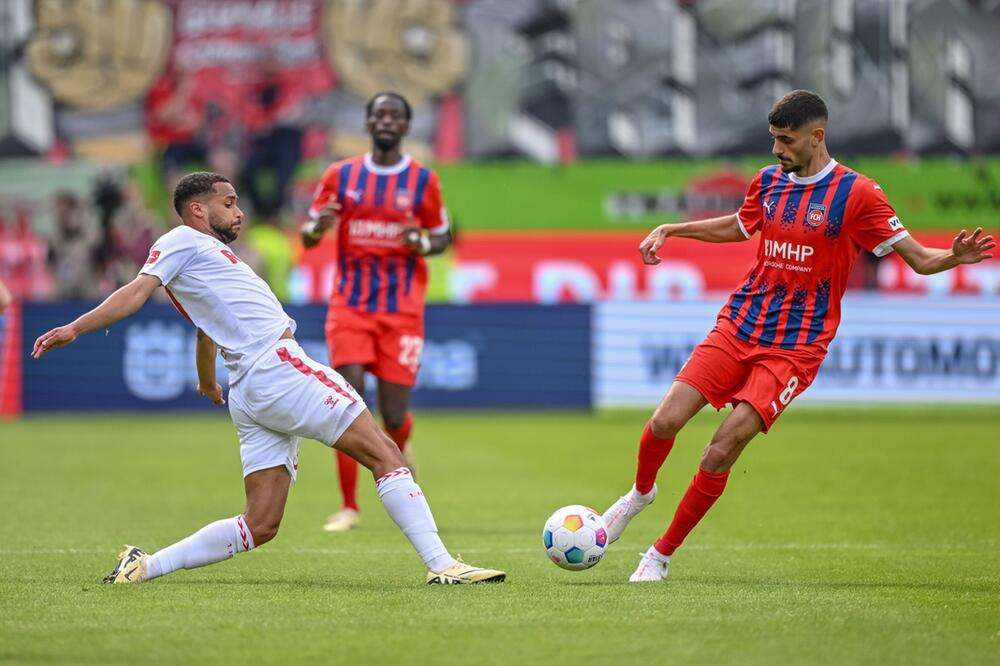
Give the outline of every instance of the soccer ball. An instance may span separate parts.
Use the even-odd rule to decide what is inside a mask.
[[[590,568],[601,560],[608,542],[607,531],[601,515],[589,508],[581,505],[571,505],[559,509],[550,516],[544,526],[542,536],[547,555],[557,566],[574,572]]]

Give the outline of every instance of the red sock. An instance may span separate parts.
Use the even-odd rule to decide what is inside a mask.
[[[674,443],[674,438],[664,439],[654,435],[648,421],[641,435],[638,457],[638,462],[635,480],[636,490],[640,493],[645,494],[651,491],[654,485],[657,474],[665,459],[671,450]]]
[[[671,555],[703,517],[723,492],[729,475],[729,471],[716,474],[710,473],[699,467],[690,485],[679,504],[671,524],[664,534],[654,545],[657,551],[664,555]]]
[[[338,468],[340,486],[343,499],[343,508],[349,508],[356,511],[359,510],[356,493],[358,473],[358,463],[353,459],[344,453],[335,450],[335,456]]]
[[[404,452],[412,431],[413,423],[412,413],[407,411],[405,415],[403,424],[397,429],[390,429],[385,426],[385,431],[396,444],[400,452]]]

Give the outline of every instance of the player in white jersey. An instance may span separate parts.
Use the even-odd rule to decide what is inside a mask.
[[[200,392],[218,405],[226,404],[215,374],[216,353],[221,353],[230,374],[229,408],[239,435],[247,504],[242,514],[212,523],[181,541],[149,555],[135,546],[126,546],[114,571],[104,581],[108,583],[144,582],[178,570],[194,568],[221,561],[274,539],[281,521],[290,485],[295,482],[299,437],[312,438],[346,453],[372,471],[381,502],[426,564],[428,584],[454,584],[504,581],[505,572],[473,567],[454,559],[443,545],[424,495],[413,479],[398,448],[376,424],[361,398],[336,371],[307,357],[293,337],[296,322],[289,318],[268,286],[225,245],[237,238],[243,219],[234,188],[223,175],[203,172],[186,175],[175,188],[174,206],[184,223],[158,239],[137,278],[108,297],[102,304],[71,323],[48,331],[36,340],[31,354],[36,359],[88,332],[103,328],[137,311],[161,284],[179,310],[198,327],[196,353]]]

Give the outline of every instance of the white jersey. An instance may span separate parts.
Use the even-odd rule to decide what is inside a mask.
[[[223,243],[214,237],[182,224],[161,236],[152,246],[148,260],[139,273],[157,277],[180,312],[201,329],[221,348],[224,362],[230,373],[230,385],[236,384],[258,357],[275,343],[286,329],[295,330],[295,322],[286,314],[268,285],[244,263]]]

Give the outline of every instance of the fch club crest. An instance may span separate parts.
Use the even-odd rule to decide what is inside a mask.
[[[810,203],[807,210],[804,222],[808,226],[812,228],[817,228],[822,225],[826,218],[827,208],[825,204],[819,203]]]
[[[395,207],[400,210],[409,210],[413,205],[414,201],[412,193],[404,189],[397,191],[395,198]]]

